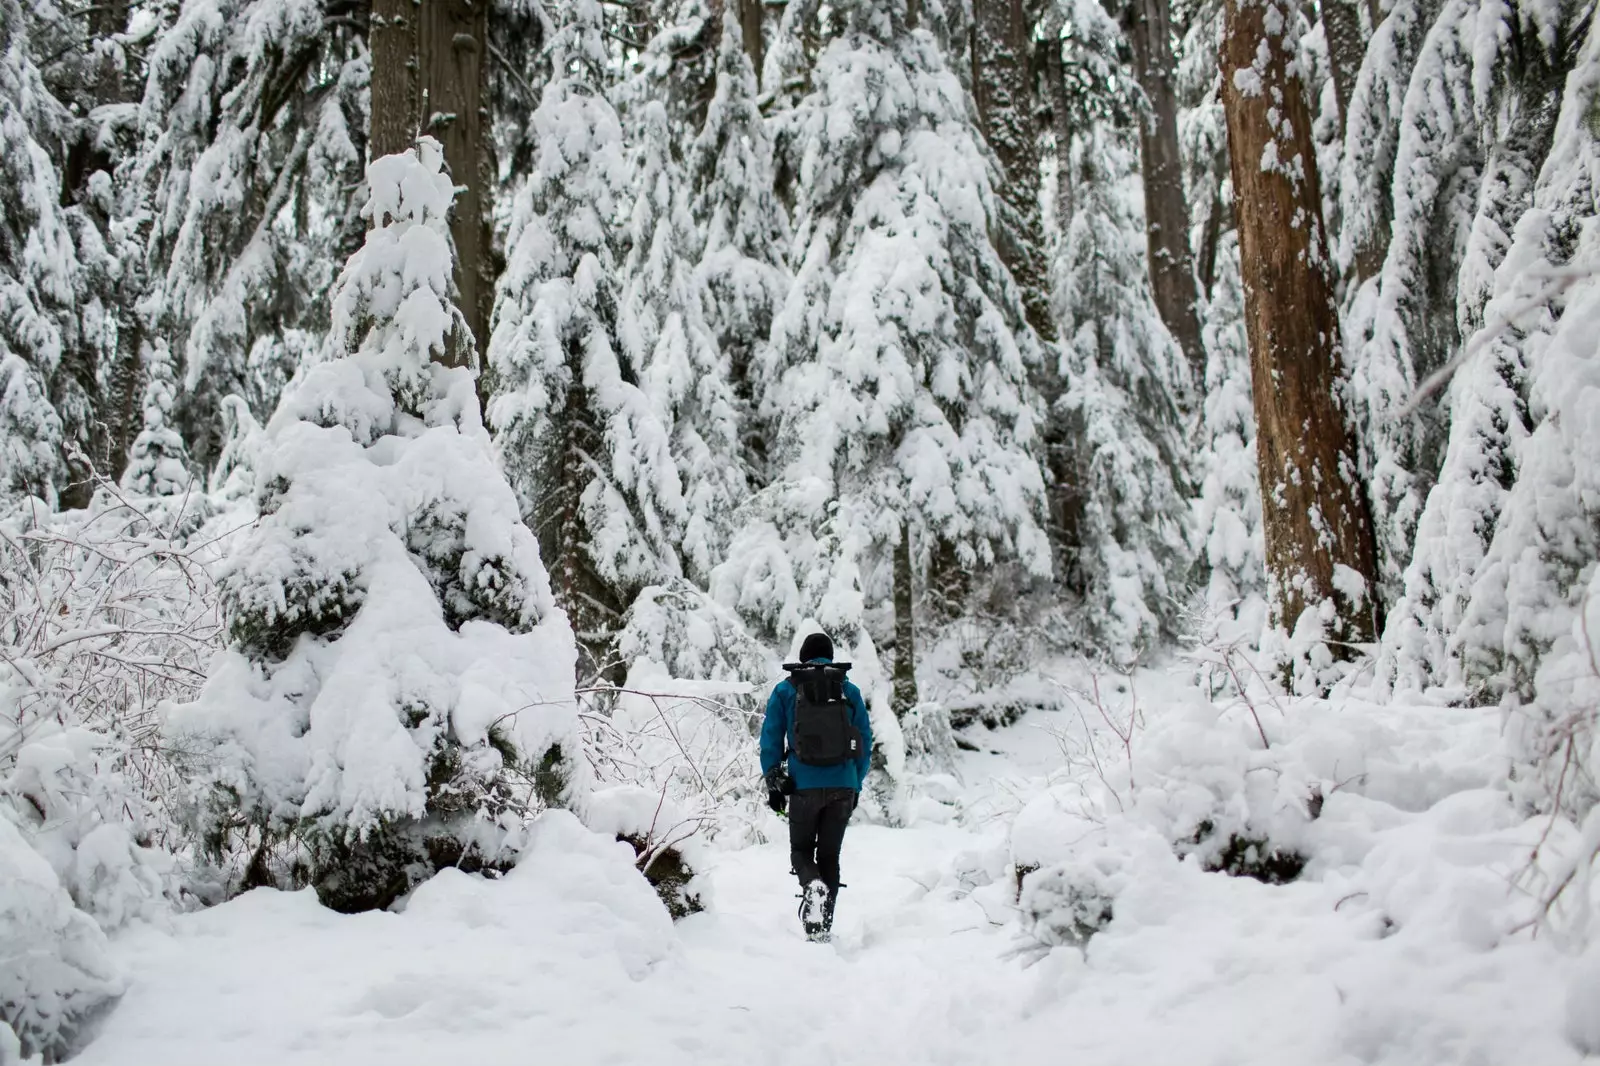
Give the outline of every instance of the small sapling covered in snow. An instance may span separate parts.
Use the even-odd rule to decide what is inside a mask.
[[[285,394],[255,457],[260,521],[234,552],[220,580],[231,645],[214,663],[201,698],[173,714],[172,729],[211,743],[199,825],[213,859],[252,853],[241,883],[314,884],[325,903],[343,911],[387,906],[438,867],[503,868],[513,860],[525,811],[558,795],[565,761],[575,749],[572,631],[553,601],[538,548],[492,455],[474,391],[469,330],[454,300],[447,214],[454,191],[438,145],[426,137],[415,148],[370,165],[369,234],[335,286],[327,358],[302,370]]]

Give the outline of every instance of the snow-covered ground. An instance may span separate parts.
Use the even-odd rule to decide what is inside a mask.
[[[1301,881],[1281,887],[1209,872],[1166,851],[1127,863],[1112,922],[1086,946],[1027,951],[1014,904],[1008,836],[1017,810],[1086,783],[1064,769],[1054,736],[1070,732],[1069,712],[1032,712],[1009,730],[976,733],[987,750],[963,755],[961,815],[945,824],[851,828],[834,945],[811,945],[800,936],[785,847],[775,842],[715,854],[711,909],[674,925],[631,865],[632,851],[588,832],[563,811],[544,816],[523,864],[499,882],[448,872],[423,885],[402,913],[332,914],[312,894],[260,890],[160,928],[137,926],[113,940],[131,988],[80,1060],[83,1065],[478,1063],[824,1064],[1072,1062],[1097,1066],[1531,1063],[1552,1066],[1583,1060],[1563,1034],[1587,1015],[1573,961],[1547,940],[1513,930],[1528,905],[1509,883],[1541,826],[1515,817],[1486,760],[1468,757],[1495,728],[1490,712],[1425,707],[1389,711],[1353,705],[1307,726],[1327,749],[1342,715],[1346,734],[1367,736],[1365,788],[1335,791],[1301,842],[1313,859]],[[1293,729],[1268,719],[1276,750],[1294,750]]]

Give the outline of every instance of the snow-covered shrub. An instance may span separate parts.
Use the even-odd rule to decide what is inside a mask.
[[[1141,820],[1129,815],[1086,810],[1084,794],[1070,787],[1058,786],[1036,797],[1020,811],[1011,829],[1010,841],[1013,887],[1023,931],[1036,948],[1083,944],[1115,919],[1115,901],[1133,880],[1156,866],[1175,862],[1170,844]]]
[[[221,514],[199,530],[197,517],[209,509],[203,498],[158,500],[125,497],[106,487],[86,511],[54,514],[30,506],[0,518],[0,805],[8,806],[17,826],[51,865],[75,902],[108,928],[165,910],[182,890],[171,854],[186,843],[178,821],[184,753],[163,744],[158,735],[160,701],[193,698],[222,633],[209,567],[238,514]]]
[[[665,793],[627,785],[589,792],[583,799],[578,813],[586,826],[598,832],[611,834],[634,849],[638,868],[657,893],[674,920],[705,910],[710,902],[709,882],[701,874],[708,864],[700,817],[684,813]]]
[[[658,662],[642,657],[632,662],[625,685],[619,690],[601,690],[607,701],[587,708],[582,716],[583,751],[597,785],[632,786],[667,803],[677,814],[675,821],[708,838],[742,843],[758,839],[766,791],[753,766],[761,713],[751,707],[753,691],[749,683],[700,681],[676,677]]]
[[[526,811],[556,801],[577,761],[572,679],[575,650],[567,619],[554,604],[538,548],[492,455],[470,371],[470,333],[453,299],[447,214],[454,191],[438,143],[424,137],[416,147],[368,166],[370,231],[334,288],[329,358],[303,370],[286,392],[257,452],[256,486],[262,518],[232,551],[221,578],[230,645],[215,661],[198,700],[173,712],[168,735],[206,748],[197,825],[212,860],[230,862],[230,886],[312,883],[326,904],[344,911],[386,906],[440,866],[506,868],[514,856]]]
[[[104,934],[92,918],[74,906],[49,864],[32,849],[4,812],[0,812],[0,927],[0,940],[5,961],[0,966],[0,1029],[9,1026],[19,1040],[21,1056],[40,1055],[45,1063],[59,1062],[74,1053],[97,1015],[112,1007],[125,988],[125,980],[110,955]],[[4,1052],[4,1033],[0,1031],[0,1052]]]

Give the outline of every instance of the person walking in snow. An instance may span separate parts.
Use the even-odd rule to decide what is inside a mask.
[[[819,941],[829,938],[840,881],[840,853],[845,832],[870,765],[872,736],[868,712],[859,688],[845,678],[850,663],[834,663],[832,639],[822,633],[812,633],[802,643],[798,662],[784,665],[790,676],[776,685],[768,701],[760,741],[761,764],[772,808],[781,814],[788,809],[792,866],[801,886],[800,918],[807,937]]]

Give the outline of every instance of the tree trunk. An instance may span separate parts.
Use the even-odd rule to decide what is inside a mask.
[[[406,150],[421,134],[431,135],[441,143],[449,170],[458,188],[451,221],[458,303],[467,319],[478,351],[484,350],[493,295],[486,171],[488,159],[486,100],[489,0],[373,0],[370,36],[372,109],[369,148],[372,159]],[[462,349],[451,362],[463,361],[471,355]]]
[[[1021,289],[1026,318],[1040,336],[1053,340],[1055,328],[1049,305],[1049,293],[1039,198],[1040,174],[1030,63],[1033,24],[1021,0],[976,0],[970,41],[973,71],[972,89],[986,140],[1003,168],[998,192],[1003,216],[995,238],[997,250]]]
[[[909,530],[902,523],[899,539],[895,546],[893,555],[895,638],[895,654],[891,705],[896,718],[901,718],[919,702],[915,672],[915,639],[913,573],[909,541]]]
[[[1170,14],[1167,0],[1128,0],[1120,19],[1133,53],[1136,76],[1150,106],[1140,122],[1141,168],[1145,202],[1148,268],[1155,301],[1161,317],[1187,357],[1197,383],[1203,380],[1205,357],[1196,305],[1197,294],[1188,239],[1189,218],[1185,194],[1177,125],[1178,103],[1174,85],[1175,61],[1171,46]]]
[[[1081,594],[1084,588],[1082,568],[1079,564],[1084,503],[1075,456],[1076,444],[1069,415],[1058,403],[1066,388],[1056,367],[1052,366],[1037,375],[1036,386],[1047,407],[1041,438],[1047,485],[1048,535],[1051,542],[1054,576],[1058,586]],[[1058,227],[1065,229],[1074,214],[1071,157],[1072,123],[1061,48],[1059,23],[1053,18],[1047,20],[1041,50],[1041,76],[1049,106],[1057,169],[1055,210]]]
[[[744,47],[754,69],[758,82],[761,76],[764,57],[764,45],[762,36],[763,24],[763,0],[740,0],[740,20]]]
[[[1342,137],[1347,119],[1348,108],[1365,51],[1359,12],[1355,0],[1321,0],[1322,21],[1328,49],[1338,111],[1339,129]]]
[[[1289,17],[1269,0],[1229,0],[1220,67],[1234,186],[1252,374],[1267,568],[1275,621],[1292,630],[1304,610],[1332,599],[1335,615],[1331,635],[1345,642],[1371,641],[1378,632],[1374,538],[1368,503],[1356,480],[1356,449],[1336,398],[1341,376],[1340,340],[1309,113],[1298,76],[1289,72],[1295,51],[1283,33]],[[1351,595],[1357,576],[1366,586],[1360,598]]]

